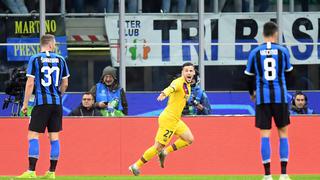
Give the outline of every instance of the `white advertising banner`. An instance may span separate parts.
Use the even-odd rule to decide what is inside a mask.
[[[150,15],[126,16],[125,28],[126,42],[126,66],[177,66],[181,65],[185,62],[192,62],[198,65],[198,23],[196,15]],[[206,14],[204,22],[205,28],[205,65],[245,65],[250,51],[259,44],[263,42],[262,33],[264,23],[276,18],[275,13],[243,14],[228,14]],[[319,28],[320,24],[320,13],[296,13],[294,14],[284,13],[283,18],[283,42],[289,50],[292,64],[320,64],[320,34]],[[111,46],[111,55],[113,66],[119,66],[119,50],[118,17],[111,16],[106,18],[107,35]]]

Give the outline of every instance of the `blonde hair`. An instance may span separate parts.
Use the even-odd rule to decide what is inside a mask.
[[[49,45],[50,43],[54,43],[55,41],[55,36],[50,34],[47,34],[43,35],[40,39],[40,45],[41,47]]]

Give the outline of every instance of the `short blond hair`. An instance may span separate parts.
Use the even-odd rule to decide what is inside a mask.
[[[41,46],[46,46],[50,44],[50,43],[54,43],[55,41],[55,36],[50,34],[47,34],[43,35],[40,39],[40,46],[43,47]]]

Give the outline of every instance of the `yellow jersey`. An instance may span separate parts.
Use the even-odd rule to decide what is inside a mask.
[[[170,86],[169,86],[162,91],[166,96],[169,96],[169,99],[166,107],[163,112],[164,113],[169,114],[167,115],[172,116],[175,118],[180,119],[182,112],[190,95],[191,91],[191,89],[190,84],[186,82],[184,77],[179,77],[171,82]]]

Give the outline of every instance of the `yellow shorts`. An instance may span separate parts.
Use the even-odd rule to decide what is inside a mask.
[[[160,143],[164,145],[167,145],[171,140],[173,136],[174,135],[179,136],[188,130],[189,130],[189,128],[182,120],[173,118],[167,115],[163,114],[161,114],[158,120],[159,126],[156,136],[155,140]]]

